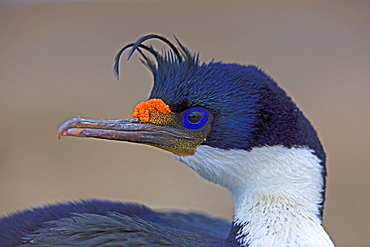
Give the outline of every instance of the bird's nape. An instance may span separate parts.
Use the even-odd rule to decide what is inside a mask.
[[[66,121],[59,127],[59,136],[89,137],[147,144],[173,153],[177,159],[196,171],[203,178],[227,188],[233,196],[235,207],[234,219],[231,225],[225,221],[198,214],[180,213],[158,213],[142,205],[95,200],[72,203],[59,204],[27,210],[0,218],[0,242],[10,246],[103,246],[107,245],[124,246],[292,246],[334,246],[321,224],[324,200],[326,169],[325,165],[326,157],[322,146],[313,127],[289,96],[267,75],[257,67],[218,62],[200,63],[198,54],[193,54],[175,37],[176,43],[156,34],[149,34],[123,47],[117,54],[113,70],[119,76],[119,62],[122,54],[130,48],[129,59],[136,50],[153,75],[154,83],[149,99],[137,105],[131,119],[105,121],[73,118]],[[152,45],[144,44],[154,39],[161,41],[169,48],[159,53]]]

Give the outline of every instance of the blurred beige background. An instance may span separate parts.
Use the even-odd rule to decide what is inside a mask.
[[[337,246],[366,246],[370,243],[369,180],[370,99],[370,1],[145,1],[138,1],[91,1],[57,3],[53,1],[0,1],[0,214],[53,202],[93,197],[144,203],[158,209],[169,208],[200,211],[230,219],[233,213],[232,199],[225,189],[207,182],[164,151],[141,145],[89,139],[67,138],[57,139],[57,130],[60,123],[69,118],[78,116],[97,119],[109,119],[130,118],[136,104],[147,99],[152,83],[151,75],[138,61],[136,56],[129,62],[123,59],[121,65],[121,80],[117,81],[112,74],[113,58],[122,46],[148,33],[158,33],[171,38],[174,33],[192,52],[199,52],[203,61],[217,60],[259,65],[291,95],[313,123],[320,135],[328,155],[328,188],[324,219],[324,224]]]

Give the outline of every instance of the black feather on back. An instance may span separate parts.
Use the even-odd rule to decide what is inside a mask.
[[[97,200],[89,200],[80,202],[72,202],[25,210],[0,219],[0,246],[101,246],[181,246],[185,243],[195,246],[223,246],[231,225],[222,219],[214,219],[198,213],[156,212],[145,206],[137,204]]]

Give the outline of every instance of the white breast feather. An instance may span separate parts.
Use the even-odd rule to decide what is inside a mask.
[[[329,237],[321,225],[321,221],[318,217],[323,189],[322,168],[319,158],[308,148],[287,148],[282,146],[260,147],[254,148],[250,151],[240,150],[224,150],[203,145],[198,148],[193,156],[175,156],[179,161],[183,162],[193,169],[204,178],[227,188],[233,196],[235,205],[234,222],[242,226],[239,232],[239,242],[244,245],[254,246],[334,246]]]

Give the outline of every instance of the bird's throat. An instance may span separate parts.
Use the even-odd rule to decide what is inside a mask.
[[[289,148],[281,146],[263,147],[255,147],[251,151],[241,150],[226,150],[214,148],[200,145],[193,156],[181,157],[175,157],[185,163],[203,177],[208,180],[226,187],[231,193],[234,199],[235,209],[232,232],[229,240],[244,246],[334,246],[321,225],[321,209],[323,201],[322,194],[324,187],[323,167],[318,157],[308,148]]]

